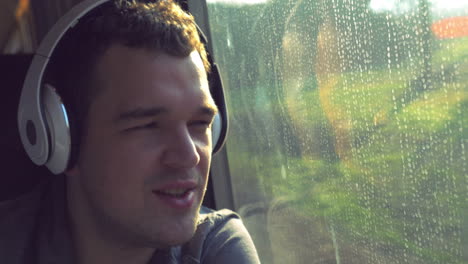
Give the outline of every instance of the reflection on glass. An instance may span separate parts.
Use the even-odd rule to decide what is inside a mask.
[[[232,123],[227,149],[237,210],[242,213],[265,263],[425,263],[468,263],[468,175],[467,171],[468,71],[468,4],[453,5],[457,8],[440,7],[443,1],[411,0],[402,1],[352,0],[272,0],[262,4],[235,6],[212,2],[208,6],[216,56],[224,74]]]

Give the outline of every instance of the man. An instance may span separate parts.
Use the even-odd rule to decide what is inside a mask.
[[[148,3],[133,1],[110,1],[92,11],[64,36],[51,58],[45,79],[56,88],[71,116],[72,136],[75,140],[71,159],[65,172],[26,196],[0,205],[0,258],[2,263],[135,263],[259,263],[252,241],[238,216],[227,210],[217,212],[201,207],[206,188],[212,152],[211,127],[218,109],[210,94],[207,77],[210,67],[204,47],[200,40],[192,17],[171,0]]]

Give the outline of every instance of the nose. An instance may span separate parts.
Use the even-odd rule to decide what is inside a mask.
[[[167,147],[162,157],[162,161],[166,166],[177,169],[187,169],[195,167],[200,161],[200,155],[197,148],[196,142],[194,141],[187,128],[183,128],[171,134],[168,138]]]

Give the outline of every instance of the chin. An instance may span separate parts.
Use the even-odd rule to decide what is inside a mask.
[[[180,232],[176,232],[169,234],[166,235],[164,241],[160,241],[161,237],[157,238],[158,242],[157,243],[159,246],[164,248],[183,245],[192,239],[195,233],[195,229],[191,229],[193,230],[187,230],[183,233],[179,231]]]
[[[185,223],[181,223],[167,226],[158,234],[153,237],[153,239],[166,247],[173,246],[179,246],[186,243],[192,239],[195,234],[198,220],[198,214],[189,221]]]

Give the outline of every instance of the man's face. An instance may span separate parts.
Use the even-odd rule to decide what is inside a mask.
[[[75,167],[67,172],[71,213],[101,235],[138,244],[159,247],[184,243],[193,236],[199,211],[206,187],[211,157],[211,124],[217,109],[211,97],[203,64],[198,53],[193,51],[189,57],[181,58],[140,49],[129,48],[119,45],[112,45],[97,63],[96,76],[101,89],[93,100],[89,109],[85,135],[80,146],[80,156]]]

